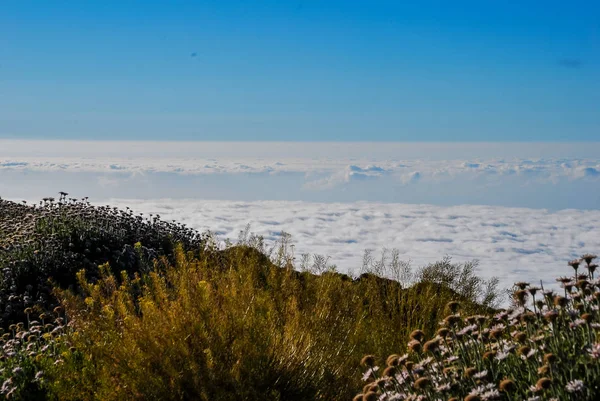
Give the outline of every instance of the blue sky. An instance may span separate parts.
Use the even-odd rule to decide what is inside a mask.
[[[125,139],[175,140],[406,141],[598,141],[600,134],[600,6],[597,1],[437,1],[402,2],[398,1],[206,1],[198,2],[160,1],[20,1],[0,2],[0,138]]]

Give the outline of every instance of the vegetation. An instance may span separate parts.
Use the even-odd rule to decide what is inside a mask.
[[[46,197],[37,205],[21,204],[0,199],[0,327],[7,329],[10,324],[26,321],[25,309],[35,307],[38,313],[51,310],[58,305],[52,294],[52,286],[47,279],[52,279],[54,284],[66,289],[76,283],[75,273],[84,267],[89,278],[98,278],[98,266],[108,262],[113,272],[125,271],[130,275],[136,272],[149,272],[153,267],[153,259],[159,256],[172,255],[175,243],[179,243],[186,249],[199,249],[204,236],[180,224],[165,222],[155,215],[147,219],[128,210],[122,211],[108,206],[94,207],[85,199],[68,198],[66,193],[62,192],[58,200]],[[144,245],[135,251],[133,245],[139,241]]]
[[[24,290],[14,308],[22,307],[23,324],[10,324],[1,342],[0,373],[0,393],[12,399],[141,399],[187,399],[334,400],[351,399],[360,381],[360,357],[367,352],[390,353],[405,349],[404,338],[417,326],[433,336],[445,304],[452,300],[460,301],[470,313],[488,313],[494,302],[494,286],[475,278],[472,264],[454,264],[448,259],[415,271],[394,256],[374,261],[367,253],[361,276],[355,278],[337,273],[324,257],[304,255],[296,270],[289,249],[289,236],[284,234],[278,246],[268,251],[261,238],[243,232],[238,243],[222,248],[208,234],[202,235],[154,216],[150,221],[126,212],[63,198],[56,202],[48,200],[35,207],[3,201],[1,210],[3,234],[5,270],[15,260],[42,276],[7,273],[7,280],[20,276]],[[43,279],[51,276],[55,285],[49,297],[63,305],[49,312],[50,304],[19,303],[32,292],[24,278],[29,276],[37,287],[51,288]],[[111,257],[110,251],[131,247],[131,258]],[[85,252],[95,245],[108,247],[107,253]],[[382,277],[394,277],[400,272],[404,282]],[[18,225],[18,212],[26,223]],[[84,244],[69,246],[75,240]]]
[[[564,290],[560,293],[532,286],[528,283],[516,283],[513,308],[490,315],[469,315],[456,301],[448,304],[448,315],[440,323],[441,327],[433,337],[419,330],[410,333],[406,355],[392,354],[387,358],[385,369],[379,369],[376,358],[369,354],[361,360],[366,369],[363,379],[368,382],[354,400],[464,400],[469,401],[492,400],[600,400],[600,344],[599,340],[600,322],[600,280],[593,277],[598,265],[592,262],[597,256],[588,254],[569,263],[573,271],[573,276],[557,278]]]

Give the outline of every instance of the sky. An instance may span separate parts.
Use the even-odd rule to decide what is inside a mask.
[[[51,1],[12,0],[0,2],[0,138],[27,139],[203,141],[511,141],[598,141],[600,134],[600,4],[596,1],[416,1],[225,1]]]

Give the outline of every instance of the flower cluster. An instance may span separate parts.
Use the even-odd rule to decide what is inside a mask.
[[[199,249],[206,239],[202,234],[182,224],[164,221],[157,215],[144,216],[134,213],[131,209],[121,210],[108,206],[94,206],[85,198],[80,199],[70,198],[62,191],[58,199],[45,198],[37,204],[19,203],[0,199],[0,271],[2,278],[0,282],[0,327],[7,328],[10,324],[26,320],[23,312],[25,308],[37,306],[49,312],[59,303],[53,298],[53,285],[47,280],[52,277],[55,285],[65,288],[76,283],[75,273],[84,267],[91,277],[98,277],[98,265],[109,262],[115,272],[125,271],[132,273],[152,269],[152,259],[161,256],[171,256],[175,245],[180,242],[186,250]],[[135,243],[143,244],[136,250]]]
[[[373,356],[364,357],[362,363],[367,369],[362,379],[368,383],[354,399],[367,401],[418,400],[476,401],[489,400],[595,400],[600,398],[600,312],[600,280],[594,277],[597,266],[594,262],[595,255],[587,254],[568,263],[574,275],[557,278],[563,291],[555,292],[523,282],[515,283],[513,306],[490,315],[462,316],[458,302],[452,302],[447,306],[449,313],[440,323],[436,336],[427,340],[424,333],[419,330],[412,331],[405,355],[389,355],[384,369],[379,369]]]
[[[27,323],[12,324],[0,339],[0,395],[8,399],[42,399],[45,391],[42,387],[44,383],[44,366],[50,366],[62,363],[61,354],[65,344],[65,334],[68,329],[66,318],[61,307],[56,307],[53,313],[44,313],[37,315],[37,320],[33,320],[34,312],[33,308],[26,308]]]

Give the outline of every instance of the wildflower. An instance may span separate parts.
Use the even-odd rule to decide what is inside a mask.
[[[488,375],[488,371],[487,370],[483,370],[473,375],[473,378],[477,379],[481,379],[486,377]]]
[[[596,359],[600,358],[600,343],[595,343],[597,344],[592,345],[590,350],[589,352],[590,356],[594,359]]]
[[[477,372],[477,369],[473,367],[468,367],[470,368],[465,369],[464,373],[467,378],[473,377]]]
[[[536,350],[535,349],[531,349],[526,353],[524,353],[520,355],[521,357],[521,359],[526,360],[532,357],[536,352]]]
[[[438,341],[434,340],[429,340],[431,341],[427,341],[423,346],[423,350],[426,352],[431,352],[433,353],[439,350],[439,345]]]
[[[523,332],[515,332],[513,335],[514,339],[519,342],[521,343],[525,342],[527,338],[527,334]]]
[[[12,378],[8,378],[8,379],[4,381],[2,386],[0,389],[0,393],[4,394],[5,393],[9,392],[11,389],[12,382]]]
[[[582,391],[585,387],[585,386],[582,380],[578,380],[569,381],[565,387],[566,390],[571,393],[578,392]]]
[[[550,371],[550,366],[548,365],[544,365],[540,367],[539,367],[537,371],[539,375],[547,375]]]
[[[43,378],[44,374],[44,372],[42,371],[38,371],[35,376],[34,380],[35,382],[39,381]]]
[[[370,367],[374,366],[375,362],[375,357],[372,355],[367,355],[362,358],[361,363],[362,366],[366,366]]]
[[[509,353],[505,351],[498,351],[495,357],[496,360],[501,361],[505,359],[509,356]]]
[[[592,263],[593,260],[597,258],[597,255],[591,254],[585,254],[580,258],[585,261],[588,266]]]
[[[462,336],[463,336],[472,332],[477,329],[477,325],[473,324],[472,325],[466,326],[461,330],[458,333],[457,331],[457,335]]]
[[[386,366],[397,366],[399,363],[399,357],[397,354],[393,354],[389,356],[388,357],[386,360]]]
[[[521,355],[527,355],[531,350],[532,349],[528,346],[524,345],[525,346],[521,346],[517,351],[518,354]]]
[[[569,267],[570,265],[576,272],[581,262],[581,260],[579,259],[575,259],[568,262]]]
[[[398,362],[399,364],[403,364],[408,358],[408,354],[405,354],[403,355],[398,358]]]
[[[509,393],[517,389],[516,388],[515,382],[509,379],[505,379],[501,381],[499,387],[501,391]]]
[[[583,319],[576,319],[576,320],[570,323],[569,324],[570,328],[574,328],[582,326],[582,325],[586,324],[586,321]]]
[[[444,323],[449,326],[453,326],[461,321],[461,320],[460,316],[456,315],[449,315],[444,319]]]
[[[493,400],[501,398],[501,396],[500,392],[496,389],[491,389],[482,394],[481,397],[484,401],[491,400]]]
[[[425,377],[420,377],[422,378],[417,379],[414,384],[415,388],[419,389],[421,390],[426,388],[431,384],[431,380],[429,378]]]
[[[503,333],[503,329],[494,328],[496,329],[492,329],[490,333],[490,337],[497,339],[501,337]]]
[[[515,282],[517,283],[513,284],[521,290],[523,290],[527,288],[530,284],[531,283],[523,282]]]
[[[514,293],[514,298],[520,305],[524,305],[527,299],[528,293],[526,290],[522,289],[517,291]]]
[[[417,340],[412,340],[408,343],[408,347],[411,351],[419,353],[421,349],[421,343]]]
[[[421,367],[427,367],[434,359],[432,357],[428,357],[424,359],[417,365]]]
[[[441,337],[441,338],[445,338],[450,332],[449,329],[445,328],[441,328],[437,331],[437,335]]]
[[[369,380],[369,379],[375,375],[373,374],[379,370],[379,367],[375,366],[371,367],[363,374],[362,380],[365,381]]]
[[[449,383],[445,383],[439,385],[435,388],[436,392],[440,393],[441,392],[449,391],[451,388],[450,384]]]
[[[496,356],[497,352],[495,351],[488,351],[484,353],[482,357],[485,360],[490,360],[494,358]]]
[[[532,312],[528,312],[521,315],[521,321],[524,322],[531,323],[535,321],[536,315]]]
[[[541,377],[536,383],[536,388],[545,390],[549,388],[550,388],[551,384],[552,384],[552,380],[548,378],[544,377]]]
[[[391,377],[395,376],[397,372],[397,368],[394,366],[388,366],[383,372],[383,376],[386,377]]]
[[[420,342],[425,336],[424,332],[421,330],[413,330],[415,331],[411,332],[410,337],[413,340],[415,340]]]
[[[568,303],[568,299],[562,296],[557,295],[557,296],[554,297],[553,302],[555,306],[565,307]]]

